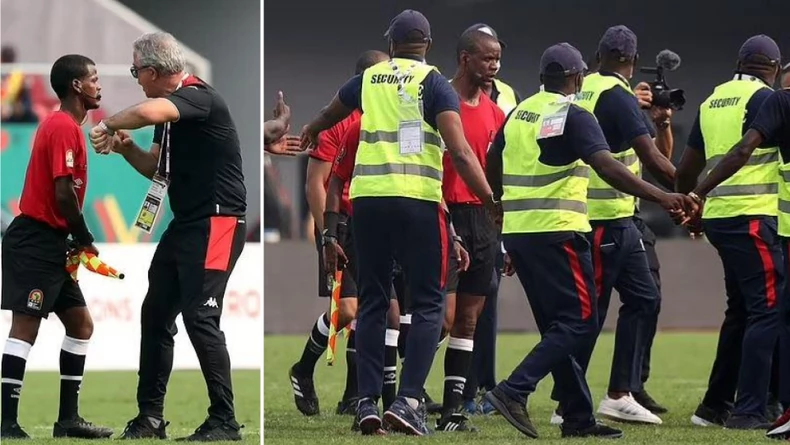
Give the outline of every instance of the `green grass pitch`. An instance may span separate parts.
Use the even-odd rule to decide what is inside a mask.
[[[716,333],[659,333],[653,349],[653,371],[647,388],[654,397],[669,408],[670,412],[661,416],[664,423],[658,426],[626,425],[605,421],[624,430],[626,436],[616,443],[655,445],[666,444],[736,444],[741,445],[778,443],[766,438],[763,431],[733,431],[710,427],[705,429],[691,425],[689,419],[704,393],[715,350],[717,337]],[[267,444],[297,444],[414,443],[415,438],[392,434],[384,438],[367,438],[350,432],[351,416],[335,416],[334,409],[344,389],[345,367],[343,340],[338,341],[339,358],[334,367],[328,367],[323,360],[319,362],[315,380],[322,412],[320,416],[309,418],[302,416],[295,408],[287,374],[289,368],[300,356],[306,337],[286,336],[266,336],[264,344],[264,439]],[[499,415],[486,417],[474,416],[471,421],[480,431],[476,433],[439,433],[419,439],[420,443],[451,444],[457,443],[492,444],[498,445],[524,443],[531,440],[514,429]],[[561,439],[559,429],[548,422],[555,405],[549,398],[552,384],[549,376],[529,399],[529,412],[540,433],[536,443],[559,444],[611,443],[605,440]],[[498,337],[497,366],[498,379],[505,378],[537,341],[537,335],[507,334]],[[605,392],[611,360],[613,336],[605,333],[599,341],[588,376],[596,409]],[[435,358],[427,387],[430,394],[437,399],[441,398],[444,346]],[[432,416],[430,421],[432,428],[436,418]]]
[[[80,392],[80,414],[88,421],[113,428],[115,433],[111,438],[117,438],[123,430],[127,421],[137,414],[136,396],[137,372],[95,372],[87,371]],[[81,443],[85,444],[97,442],[91,441],[52,438],[52,427],[58,415],[59,374],[55,372],[28,372],[25,378],[20,405],[19,423],[33,437],[33,441],[7,441],[8,443],[31,444],[38,443],[63,444]],[[207,415],[208,399],[201,371],[174,371],[169,382],[165,405],[165,419],[171,423],[167,428],[168,438],[173,439],[189,435],[201,424]],[[241,430],[244,444],[260,444],[260,370],[238,370],[233,372],[233,382],[237,420],[246,427]],[[162,444],[157,440],[142,440],[131,443]]]

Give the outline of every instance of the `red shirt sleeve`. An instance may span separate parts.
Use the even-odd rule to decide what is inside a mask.
[[[361,119],[350,124],[344,136],[334,165],[333,172],[337,177],[346,182],[350,181],[354,168],[356,155],[359,144],[359,138],[361,130]]]
[[[318,145],[316,149],[310,152],[309,156],[315,159],[326,162],[333,162],[336,157],[342,143],[343,133],[338,130],[339,125],[336,125],[331,128],[320,133],[318,140]]]
[[[66,176],[73,176],[75,165],[81,150],[80,129],[76,124],[60,119],[52,119],[46,129],[49,135],[49,147],[53,179]]]

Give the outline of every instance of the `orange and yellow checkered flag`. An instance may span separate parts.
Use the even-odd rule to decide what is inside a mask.
[[[332,282],[332,290],[330,310],[330,326],[327,353],[327,360],[329,367],[334,364],[335,357],[336,343],[338,331],[339,309],[341,285],[343,270],[339,270],[335,272]]]
[[[78,253],[74,253],[67,258],[66,269],[69,273],[74,281],[77,281],[77,275],[79,268],[80,263],[88,270],[95,273],[112,278],[124,279],[124,274],[109,266],[95,255],[91,253],[81,251]]]

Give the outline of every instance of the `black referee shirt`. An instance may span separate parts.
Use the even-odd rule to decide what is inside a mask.
[[[190,76],[183,81],[182,87],[166,98],[178,108],[180,119],[169,124],[170,182],[168,193],[171,208],[176,221],[190,221],[209,217],[214,215],[243,216],[246,211],[246,190],[243,177],[241,150],[236,128],[225,101],[213,88],[194,76]],[[158,173],[164,174],[166,161],[167,137],[163,138],[164,124],[156,126],[153,143],[160,144],[161,153]]]

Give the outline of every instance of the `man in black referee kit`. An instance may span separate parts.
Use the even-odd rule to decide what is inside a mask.
[[[160,32],[143,35],[134,42],[134,60],[130,71],[150,99],[126,109],[103,121],[91,131],[91,141],[98,152],[107,153],[109,149],[120,154],[142,175],[153,180],[136,225],[148,230],[154,224],[166,190],[174,218],[160,240],[149,270],[149,289],[142,306],[142,332],[137,396],[139,415],[129,422],[122,439],[166,438],[163,416],[165,392],[172,366],[176,316],[180,313],[200,363],[207,386],[210,403],[207,420],[187,440],[242,440],[234,412],[230,361],[220,321],[227,282],[245,243],[246,190],[243,181],[241,150],[235,126],[226,103],[217,91],[200,79],[185,72],[185,59],[173,36]],[[135,145],[129,136],[120,130],[141,128],[148,125],[156,125],[151,151],[145,151]]]
[[[2,423],[0,427],[0,440],[30,438],[17,422],[18,410],[28,354],[36,340],[41,321],[54,311],[65,328],[65,336],[60,354],[60,402],[58,420],[54,425],[53,436],[92,439],[106,438],[112,435],[112,430],[92,425],[78,415],[78,395],[83,376],[88,345],[93,332],[93,323],[80,287],[66,272],[67,236],[72,235],[72,246],[87,252],[98,254],[81,211],[87,186],[87,150],[80,124],[85,120],[88,110],[97,109],[101,98],[95,63],[82,55],[66,55],[57,60],[51,69],[50,82],[61,103],[60,109],[47,117],[37,128],[20,202],[21,214],[12,221],[2,241],[2,309],[12,311],[11,327],[2,356]]]

